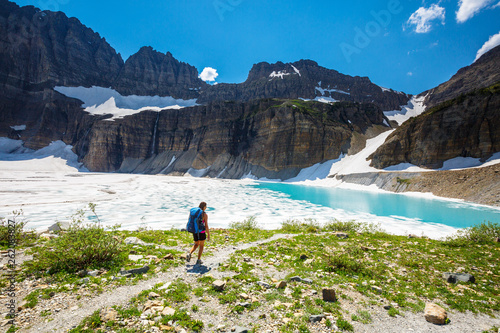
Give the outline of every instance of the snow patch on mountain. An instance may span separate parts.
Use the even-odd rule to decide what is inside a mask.
[[[329,92],[331,96],[332,91],[333,92],[335,92],[343,94],[350,95],[350,93],[338,89],[332,88],[331,90],[329,85],[327,89],[322,88],[321,86],[321,82],[322,81],[318,82],[318,87],[315,87],[315,91],[316,90],[321,93],[322,96],[325,96],[325,93],[328,92]]]
[[[291,66],[296,73],[300,76],[301,76],[301,74],[299,70],[293,65],[291,65]]]
[[[400,125],[409,119],[415,117],[419,115],[425,111],[426,107],[424,103],[426,96],[413,96],[410,100],[406,106],[402,106],[401,110],[388,111],[384,111],[384,115],[390,120],[394,120]]]
[[[291,75],[291,73],[287,73],[285,69],[284,71],[277,71],[279,72],[274,71],[268,76],[272,79],[275,78],[279,78],[283,79],[285,77],[283,76]]]
[[[16,131],[22,131],[26,130],[26,125],[17,125],[15,126],[10,126],[10,128]]]
[[[61,141],[54,141],[48,146],[38,150],[34,150],[23,147],[23,140],[14,140],[4,137],[0,137],[0,168],[5,171],[6,170],[16,171],[20,170],[25,171],[73,171],[89,171],[78,161],[78,157],[72,150],[72,146],[68,145]]]
[[[118,92],[110,88],[98,87],[94,86],[90,88],[82,87],[69,87],[57,86],[53,89],[69,97],[78,99],[83,102],[82,106],[86,112],[96,115],[102,115],[111,114],[113,117],[106,120],[112,120],[120,118],[147,110],[160,112],[159,111],[167,109],[179,109],[197,105],[195,99],[188,100],[176,99],[170,96],[163,97],[157,96],[139,96],[135,95],[123,96]]]

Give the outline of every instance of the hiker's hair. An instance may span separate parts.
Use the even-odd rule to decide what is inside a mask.
[[[206,202],[202,202],[199,204],[199,208],[203,209],[206,208],[207,205]]]

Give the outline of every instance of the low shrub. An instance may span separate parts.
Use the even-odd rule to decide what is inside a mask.
[[[493,222],[483,222],[477,225],[464,229],[458,230],[455,234],[450,236],[446,238],[445,243],[447,245],[456,247],[465,246],[469,245],[471,243],[484,244],[496,242],[496,241],[500,236],[500,224]]]
[[[257,223],[256,218],[253,214],[253,216],[248,216],[244,221],[240,222],[232,222],[228,225],[231,229],[242,230],[254,230],[259,229]]]
[[[321,227],[317,221],[313,219],[305,219],[302,221],[294,219],[289,219],[283,222],[282,221],[281,231],[288,233],[299,233],[303,232],[308,233],[315,233],[321,231]]]
[[[83,223],[83,218],[86,212],[81,210],[73,216],[73,220],[68,230],[59,233],[59,237],[52,239],[45,243],[38,245],[31,249],[34,256],[33,260],[25,262],[28,273],[45,272],[51,275],[60,272],[73,273],[83,269],[92,269],[120,267],[122,263],[126,260],[125,246],[121,239],[108,232],[98,223]],[[92,206],[89,206],[94,213],[96,213]]]
[[[368,223],[352,221],[347,221],[345,222],[334,219],[327,223],[323,226],[323,230],[328,231],[350,232],[357,233],[373,233],[371,234],[380,233],[385,233],[385,231],[381,228],[380,224]]]

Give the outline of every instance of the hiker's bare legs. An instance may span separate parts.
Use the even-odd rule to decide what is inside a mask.
[[[196,241],[193,246],[191,250],[190,251],[190,255],[198,248],[199,244],[200,241]]]
[[[203,252],[204,246],[204,242],[205,242],[204,240],[202,241],[197,242],[199,243],[198,259],[199,260],[200,260]]]

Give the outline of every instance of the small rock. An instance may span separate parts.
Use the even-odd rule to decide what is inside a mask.
[[[309,321],[313,323],[318,322],[322,322],[320,321],[327,317],[324,316],[326,315],[312,315],[309,317]]]
[[[276,283],[276,288],[278,289],[282,289],[286,287],[287,285],[286,281],[281,281]]]
[[[223,291],[226,285],[226,282],[221,280],[215,280],[212,285],[213,288],[217,291]]]
[[[247,308],[251,306],[251,303],[245,302],[239,302],[241,303],[237,303],[237,305],[242,307]]]
[[[116,321],[118,316],[118,312],[114,309],[109,307],[103,310],[101,314],[101,319],[106,322],[111,321]]]
[[[308,259],[308,256],[305,254],[301,254],[299,258],[301,259],[299,260],[304,260]]]
[[[49,231],[56,232],[63,230],[68,230],[70,226],[70,223],[68,222],[58,222],[48,227],[48,229]]]
[[[78,306],[74,306],[70,308],[70,311],[75,311],[79,309],[79,307]]]
[[[171,282],[168,282],[166,283],[162,286],[157,289],[161,290],[164,290],[169,288],[171,284]]]
[[[414,234],[410,234],[409,233],[408,238],[418,238],[420,237]]]
[[[84,277],[87,276],[88,271],[84,269],[79,271],[75,274],[80,277]]]
[[[381,287],[375,286],[371,286],[371,289],[380,294],[383,293],[383,289]]]
[[[88,284],[90,281],[90,279],[88,278],[84,278],[80,281],[84,284]]]
[[[249,295],[245,293],[241,293],[240,296],[241,298],[246,299],[244,300],[250,299]]]
[[[467,273],[451,273],[447,272],[442,275],[445,280],[450,283],[456,283],[458,279],[458,281],[466,282],[470,282],[474,283],[476,278],[472,275]]]
[[[267,289],[272,288],[270,287],[272,286],[267,283],[262,281],[258,281],[257,284]]]
[[[26,308],[27,301],[25,300],[21,301],[18,305],[18,311],[21,311]]]
[[[175,314],[175,309],[174,309],[170,307],[165,307],[162,312],[162,315],[165,316],[171,316]]]
[[[290,280],[293,281],[300,282],[302,281],[301,277],[297,276],[292,277]]]
[[[183,260],[186,260],[187,258],[187,253],[184,253],[180,255],[179,258]]]
[[[173,254],[171,253],[169,253],[162,258],[165,260],[173,260],[174,258]]]
[[[243,327],[237,326],[233,328],[235,329],[234,330],[232,329],[230,330],[236,333],[249,333],[250,331],[250,329]]]
[[[302,282],[308,284],[312,284],[313,282],[311,279],[307,278],[303,279],[302,278]]]
[[[386,310],[390,310],[392,307],[393,309],[392,305],[385,305],[384,308]]]
[[[87,275],[94,277],[98,277],[96,276],[100,273],[99,272],[98,270],[93,270],[95,271],[91,271],[87,272]]]
[[[349,237],[349,235],[345,233],[341,232],[337,232],[333,233],[333,235],[338,237],[339,238],[345,239]]]
[[[140,268],[131,269],[126,271],[120,271],[121,276],[122,275],[124,275],[131,274],[127,276],[134,275],[143,274],[147,273],[148,270],[149,272],[149,265],[148,267],[147,265]]]
[[[445,310],[441,307],[435,304],[431,303],[427,303],[425,307],[424,314],[426,321],[436,324],[442,325],[446,324],[447,314]]]
[[[130,255],[128,256],[129,260],[136,261],[137,261],[144,258],[144,256],[142,255]]]
[[[335,290],[331,288],[323,288],[322,291],[322,296],[324,301],[333,302],[337,301]]]
[[[314,260],[312,259],[308,259],[304,261],[304,265],[308,265],[313,263]]]
[[[148,298],[151,299],[160,297],[160,295],[154,292],[150,292],[148,295]]]
[[[129,237],[124,240],[125,244],[143,245],[147,245],[148,244],[136,237]]]

